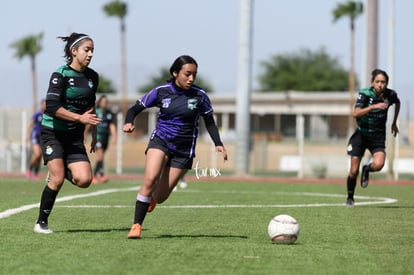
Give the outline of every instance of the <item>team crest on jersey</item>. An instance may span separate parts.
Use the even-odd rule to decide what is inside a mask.
[[[188,99],[187,104],[187,108],[191,110],[195,110],[197,107],[197,101],[198,103],[197,99]]]
[[[169,108],[169,106],[171,103],[171,98],[165,98],[163,99],[162,100],[162,108]]]
[[[91,79],[89,79],[88,81],[88,85],[92,90],[93,86],[93,83]]]

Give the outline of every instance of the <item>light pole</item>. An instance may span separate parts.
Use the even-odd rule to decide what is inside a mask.
[[[252,32],[253,10],[253,0],[241,0],[240,19],[239,55],[238,74],[237,96],[236,101],[236,174],[248,174],[251,137],[250,128],[250,112],[252,68]]]

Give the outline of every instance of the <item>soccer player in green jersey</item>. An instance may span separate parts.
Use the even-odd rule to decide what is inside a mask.
[[[52,233],[48,226],[48,218],[51,212],[58,193],[63,184],[65,178],[78,187],[87,188],[91,183],[93,177],[91,167],[84,144],[84,131],[85,125],[92,125],[92,137],[91,152],[95,151],[96,139],[96,126],[100,121],[94,111],[98,82],[99,78],[97,73],[88,67],[92,59],[94,50],[94,42],[89,36],[84,34],[73,33],[69,36],[60,38],[66,42],[64,52],[67,63],[56,70],[51,76],[46,97],[46,109],[42,117],[40,138],[44,161],[48,169],[47,183],[42,193],[38,218],[33,232],[47,234]]]
[[[386,72],[378,69],[376,69],[372,72],[371,87],[367,88],[361,90],[358,96],[353,114],[357,121],[358,127],[349,140],[347,151],[351,158],[351,165],[349,174],[347,180],[347,191],[348,195],[346,204],[348,208],[354,206],[354,195],[357,177],[359,172],[360,163],[366,149],[368,149],[372,155],[372,162],[363,166],[361,178],[361,187],[364,188],[368,187],[369,172],[379,171],[383,168],[386,156],[385,151],[386,127],[388,108],[395,103],[395,110],[391,128],[394,138],[398,133],[397,121],[400,108],[400,101],[395,91],[387,88],[389,78]]]
[[[112,144],[116,144],[117,136],[115,119],[115,115],[109,110],[108,105],[108,99],[106,95],[102,95],[97,101],[96,112],[97,117],[101,119],[100,123],[97,127],[97,132],[96,155],[96,163],[94,171],[94,175],[92,183],[97,184],[95,183],[101,182],[103,183],[108,181],[108,179],[104,172],[104,159],[106,151],[108,147],[110,138],[112,143]]]

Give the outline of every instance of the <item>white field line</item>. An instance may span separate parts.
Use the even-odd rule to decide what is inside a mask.
[[[344,203],[312,203],[310,204],[277,204],[263,205],[243,204],[221,205],[175,205],[159,206],[156,208],[178,209],[176,208],[187,209],[202,209],[225,208],[288,208],[315,207],[344,206]],[[103,195],[117,192],[121,192],[137,190],[140,188],[138,187],[131,187],[129,188],[123,188],[102,190],[90,193],[74,195],[62,197],[57,199],[56,202],[62,202],[71,201],[77,199]],[[355,196],[356,199],[369,200],[369,201],[358,202],[354,205],[364,205],[389,204],[397,202],[397,200],[392,198],[364,196]],[[296,196],[310,196],[325,197],[342,198],[345,196],[341,194],[313,193],[309,192],[271,192],[272,194]],[[39,207],[39,203],[34,204],[30,204],[6,210],[0,213],[0,219],[6,218],[19,213]],[[66,205],[58,206],[58,205],[54,207],[77,208],[126,208],[133,207],[130,205]],[[269,194],[269,192],[253,191],[241,191],[239,192],[235,191],[210,191],[207,193],[218,193],[249,194],[258,193]],[[183,190],[179,192],[206,192],[202,190]]]
[[[111,193],[127,191],[138,190],[138,187],[134,187],[132,188],[126,188],[110,189],[102,190],[94,192],[82,194],[74,195],[67,196],[56,199],[56,202],[64,202],[73,200],[77,199],[90,197],[103,195]],[[16,208],[8,209],[2,212],[0,212],[0,219],[3,219],[11,216],[17,214],[39,207],[39,203],[34,203],[36,204],[30,204],[21,206]]]

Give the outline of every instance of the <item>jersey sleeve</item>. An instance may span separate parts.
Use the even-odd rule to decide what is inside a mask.
[[[210,99],[209,98],[206,93],[203,92],[202,95],[200,104],[199,109],[199,113],[200,111],[201,116],[207,116],[212,114],[213,112],[213,110]]]
[[[39,112],[37,111],[32,115],[31,120],[36,123],[38,120]]]
[[[391,90],[391,93],[389,98],[390,100],[391,106],[392,104],[396,104],[400,103],[400,99],[398,97],[397,93],[395,91]]]
[[[158,90],[156,89],[154,89],[147,93],[138,100],[143,106],[143,107],[147,108],[157,106],[158,98]]]
[[[51,76],[49,83],[49,87],[46,96],[46,108],[45,113],[54,116],[54,115],[58,109],[62,106],[61,101],[62,103],[62,98],[66,85],[65,79],[64,78],[62,74],[57,72],[54,72]]]
[[[355,108],[362,108],[367,106],[367,102],[369,99],[369,97],[363,93],[361,91],[358,95],[355,105]]]

